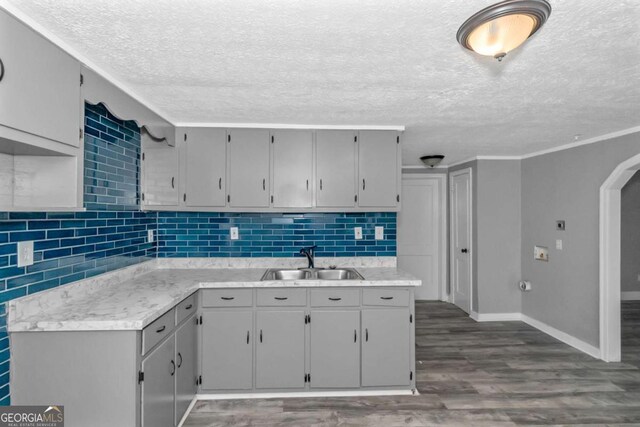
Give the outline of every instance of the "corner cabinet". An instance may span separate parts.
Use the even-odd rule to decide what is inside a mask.
[[[171,148],[146,150],[143,165],[144,208],[150,210],[170,210],[235,212],[335,212],[396,211],[400,209],[401,140],[399,132],[391,131],[256,129],[179,128],[176,134],[178,150]],[[173,165],[179,165],[180,170],[176,171]]]

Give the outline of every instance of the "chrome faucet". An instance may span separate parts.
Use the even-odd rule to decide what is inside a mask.
[[[317,247],[317,245],[313,245],[315,246],[308,247],[304,247],[300,250],[300,254],[306,256],[308,261],[308,266],[307,268],[311,269],[315,268],[314,252]]]

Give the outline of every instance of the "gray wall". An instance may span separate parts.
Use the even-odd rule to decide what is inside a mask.
[[[521,293],[516,284],[521,278],[521,260],[520,256],[521,240],[521,160],[478,160],[476,181],[477,195],[476,223],[477,227],[477,261],[476,265],[478,302],[477,309],[479,313],[519,313],[521,309]]]
[[[627,183],[622,189],[621,214],[621,290],[624,292],[640,292],[640,283],[638,280],[640,273],[640,173],[636,172],[634,176]]]
[[[640,152],[640,132],[596,143],[525,159],[522,164],[522,276],[532,282],[533,290],[522,295],[522,313],[595,346],[599,346],[599,188],[618,164]],[[533,248],[536,244],[550,247],[550,262],[534,261]],[[558,218],[566,220],[566,232],[555,231],[555,222]],[[562,239],[564,248],[561,252],[555,249],[555,239]]]

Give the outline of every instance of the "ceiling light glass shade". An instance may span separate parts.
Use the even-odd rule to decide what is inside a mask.
[[[509,52],[521,45],[545,23],[551,12],[551,5],[545,0],[507,0],[484,9],[470,17],[458,30],[457,39],[461,45],[482,55],[496,57],[499,61]]]
[[[424,156],[420,157],[420,159],[426,166],[430,167],[434,167],[441,163],[445,156],[443,155],[426,155],[428,156]]]

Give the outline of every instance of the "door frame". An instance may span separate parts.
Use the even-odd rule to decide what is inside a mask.
[[[454,267],[455,251],[454,238],[454,211],[451,205],[454,199],[451,195],[454,191],[453,187],[454,177],[466,174],[469,174],[469,200],[468,207],[469,229],[469,287],[469,313],[470,317],[474,311],[473,306],[473,256],[475,252],[473,244],[473,179],[473,170],[470,166],[463,169],[457,170],[449,173],[449,253],[449,276],[451,279],[451,283],[449,297],[449,302],[455,303],[455,293],[453,289]]]
[[[410,174],[402,173],[400,181],[400,187],[402,187],[402,181],[407,180],[421,180],[434,178],[438,180],[438,188],[440,193],[438,201],[440,205],[438,210],[439,220],[440,235],[438,239],[439,249],[439,272],[438,297],[440,301],[451,302],[452,295],[447,290],[447,285],[449,281],[448,256],[449,252],[448,247],[449,242],[447,229],[448,215],[448,206],[449,200],[447,188],[448,178],[448,174],[445,172],[442,173],[426,174]]]
[[[617,362],[621,360],[621,249],[621,189],[640,168],[640,153],[619,164],[604,182],[600,188],[599,227],[599,306],[600,358],[607,362]]]

